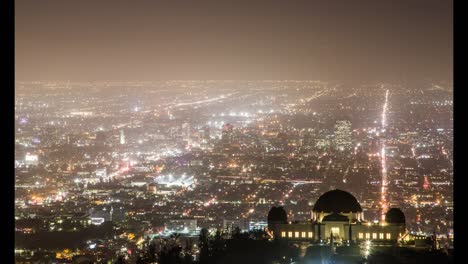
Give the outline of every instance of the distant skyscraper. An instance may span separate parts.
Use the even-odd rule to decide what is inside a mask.
[[[206,126],[205,126],[203,130],[203,141],[204,139],[207,143],[209,141],[210,137],[210,127]]]
[[[103,131],[98,131],[96,134],[96,144],[101,146],[105,145],[106,141],[107,137],[106,139],[106,133]]]
[[[126,144],[126,142],[124,132],[123,130],[120,130],[120,144],[122,145]]]
[[[97,169],[95,172],[96,177],[101,178],[106,178],[107,176],[107,169],[105,168],[99,168],[101,169]]]
[[[38,159],[38,155],[27,153],[25,156],[24,161],[25,159],[25,164],[29,166],[30,165],[37,166],[39,162]]]
[[[112,221],[113,212],[114,210],[113,211],[113,206],[111,206],[110,213],[110,220],[108,221]]]
[[[183,133],[184,139],[187,143],[187,147],[190,147],[192,145],[191,138],[191,130],[190,123],[185,123],[182,125],[182,129],[185,131]]]
[[[340,149],[344,149],[350,147],[352,144],[352,137],[351,122],[346,120],[340,120],[336,122],[335,127],[335,143],[336,147]]]
[[[68,134],[67,137],[67,144],[74,144],[76,143],[78,138],[76,134]]]
[[[222,129],[222,138],[223,143],[227,144],[231,144],[232,143],[233,131],[233,125],[229,124],[225,124]]]
[[[232,231],[239,227],[240,231],[247,231],[248,229],[248,225],[247,221],[244,220],[246,219],[223,219],[223,230],[228,234],[232,234]]]

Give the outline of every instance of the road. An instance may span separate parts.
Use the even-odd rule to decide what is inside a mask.
[[[385,214],[388,210],[387,189],[388,182],[387,173],[386,150],[386,144],[385,133],[387,125],[387,115],[388,105],[389,91],[387,88],[385,95],[385,99],[382,112],[381,129],[381,135],[382,137],[380,141],[381,145],[381,151],[380,155],[381,161],[381,172],[382,178],[381,183],[382,181],[381,190],[381,202],[380,200],[382,210],[381,215],[381,220],[385,222]]]

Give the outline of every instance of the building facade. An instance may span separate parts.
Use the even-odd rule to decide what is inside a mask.
[[[373,241],[379,243],[395,243],[406,234],[405,217],[401,210],[394,208],[390,209],[386,215],[386,221],[376,223],[365,220],[361,206],[353,195],[347,192],[340,190],[332,190],[322,195],[317,201],[313,207],[310,220],[306,222],[288,222],[286,213],[282,207],[273,207],[268,216],[268,227],[275,238],[284,240],[317,242],[316,243],[335,241],[335,243],[368,241]]]
[[[335,144],[337,148],[342,149],[349,148],[352,144],[352,135],[351,122],[346,120],[341,120],[336,122],[335,127]]]

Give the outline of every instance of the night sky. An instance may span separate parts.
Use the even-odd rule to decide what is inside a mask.
[[[284,0],[257,1],[155,0],[151,1],[89,0],[62,1],[48,0],[15,0],[15,32],[16,80],[75,80],[79,81],[106,80],[216,79],[273,79],[376,80],[395,81],[403,79],[431,79],[452,80],[453,8],[452,0],[375,0],[371,1],[355,0],[339,0],[306,1]]]

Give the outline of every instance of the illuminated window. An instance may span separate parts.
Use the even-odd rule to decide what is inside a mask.
[[[309,238],[313,238],[313,232],[308,232],[308,236]]]
[[[364,238],[364,234],[363,233],[359,233],[358,235],[359,239],[363,239]]]
[[[386,234],[386,239],[391,239],[391,234],[389,233]]]
[[[286,237],[286,232],[284,231],[281,232],[281,237],[284,237],[282,238]]]
[[[384,239],[384,233],[379,233],[379,239]]]
[[[366,239],[370,239],[370,233],[366,233]]]
[[[293,232],[289,231],[288,233],[288,237],[291,238],[293,236]]]
[[[372,233],[372,239],[377,239],[377,233]]]
[[[295,237],[298,238],[299,238],[299,232],[295,232]]]
[[[337,227],[332,227],[331,230],[332,234],[337,235],[339,235],[339,228]]]
[[[301,235],[302,238],[306,238],[306,232],[302,232]]]

